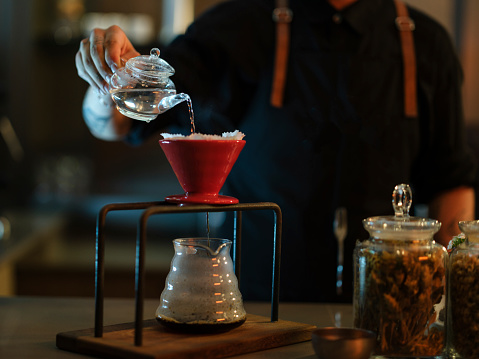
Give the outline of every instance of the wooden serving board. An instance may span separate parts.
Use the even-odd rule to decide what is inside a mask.
[[[108,326],[104,327],[104,333],[102,338],[95,338],[93,329],[59,333],[56,338],[57,347],[64,350],[106,358],[149,359],[160,359],[199,358],[220,358],[254,352],[311,340],[311,333],[316,327],[312,325],[287,321],[272,322],[267,317],[252,315],[248,315],[246,322],[239,327],[228,332],[217,334],[185,334],[168,332],[154,319],[144,321],[143,338],[143,346],[134,346],[134,323],[130,323]]]

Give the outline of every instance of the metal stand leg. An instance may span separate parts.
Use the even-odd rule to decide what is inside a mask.
[[[220,212],[235,211],[235,224],[234,235],[235,247],[234,251],[235,271],[238,277],[241,266],[241,225],[242,211],[255,210],[274,210],[274,246],[272,266],[273,272],[271,307],[271,321],[278,321],[279,295],[279,282],[281,247],[282,214],[278,205],[273,203],[239,204],[224,206],[199,205],[191,206],[181,206],[169,204],[165,202],[143,202],[141,203],[111,204],[103,207],[99,214],[97,222],[96,263],[95,276],[95,337],[102,337],[103,333],[104,274],[104,226],[107,213],[114,210],[130,210],[143,209],[140,219],[137,233],[135,275],[135,346],[142,346],[143,314],[144,290],[144,282],[145,272],[144,268],[146,237],[146,228],[149,217],[154,214],[208,212]]]
[[[234,224],[233,247],[233,260],[234,264],[235,274],[239,283],[240,283],[241,269],[241,241],[242,235],[241,231],[242,227],[242,212],[235,211],[234,214],[235,215],[234,220]]]
[[[94,331],[95,337],[102,337],[103,333],[104,301],[104,254],[105,250],[104,229],[107,214],[111,211],[128,210],[135,210],[144,209],[159,205],[165,202],[139,202],[137,203],[131,203],[109,204],[105,205],[100,211],[97,218],[96,233],[96,246],[95,269],[95,324]]]

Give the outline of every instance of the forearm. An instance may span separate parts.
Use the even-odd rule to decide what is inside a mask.
[[[130,130],[132,120],[124,116],[117,111],[109,94],[103,95],[99,94],[90,87],[86,92],[83,103],[83,114],[84,120],[91,133],[96,137],[103,140],[112,141],[122,140]]]
[[[448,244],[452,237],[460,233],[458,226],[458,221],[473,220],[475,216],[475,193],[473,188],[464,186],[465,187],[460,187],[441,193],[433,199],[429,205],[429,217],[439,220],[442,224],[440,231],[437,233],[435,238],[437,242],[445,246]]]

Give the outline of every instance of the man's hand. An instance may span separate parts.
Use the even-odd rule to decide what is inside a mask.
[[[447,247],[448,244],[452,237],[460,233],[458,226],[458,222],[461,221],[473,220],[475,216],[475,192],[473,188],[463,186],[465,187],[459,187],[446,191],[438,195],[429,205],[429,217],[439,220],[442,224],[440,231],[435,236],[436,241]]]
[[[77,70],[80,77],[90,84],[90,88],[86,94],[83,105],[83,113],[85,121],[91,132],[95,137],[106,140],[121,140],[129,132],[132,120],[122,115],[114,108],[109,93],[109,81],[113,73],[129,59],[139,55],[123,31],[117,26],[112,26],[107,29],[94,29],[88,38],[82,40],[75,59]]]
[[[113,73],[129,59],[139,55],[123,31],[118,26],[114,25],[105,30],[96,28],[91,33],[89,37],[82,40],[80,44],[80,48],[76,55],[75,59],[78,75],[87,82],[89,83],[92,88],[97,90],[97,92],[105,94],[109,92],[109,80]]]

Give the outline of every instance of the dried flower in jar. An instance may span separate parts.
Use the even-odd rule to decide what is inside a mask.
[[[465,235],[461,233],[460,235],[454,236],[448,244],[447,249],[448,253],[451,253],[454,249],[455,248],[466,241],[466,239]]]
[[[409,243],[406,247],[404,242],[388,241],[387,250],[365,246],[358,249],[358,256],[359,266],[356,272],[355,299],[355,327],[367,329],[377,333],[376,355],[399,355],[407,357],[440,355],[443,350],[445,341],[444,326],[437,323],[439,307],[443,302],[443,297],[445,293],[445,272],[444,251],[434,247],[416,245]]]
[[[452,343],[456,352],[464,358],[479,358],[479,258],[466,252],[460,251],[456,251],[451,258],[450,277],[450,303],[452,327],[453,332]]]

